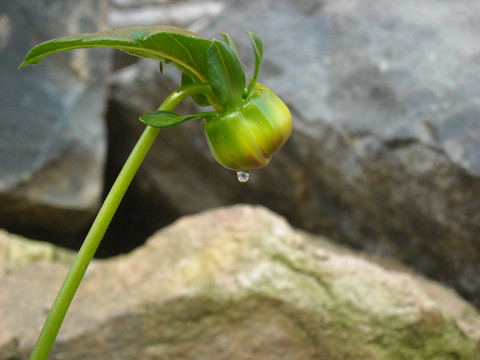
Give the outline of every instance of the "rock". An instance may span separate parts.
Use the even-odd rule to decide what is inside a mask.
[[[106,260],[95,260],[91,265],[68,314],[53,351],[52,358],[84,359],[246,359],[435,359],[480,359],[480,313],[452,291],[391,263],[384,267],[360,255],[339,247],[326,239],[292,229],[285,220],[261,207],[233,206],[183,218],[157,233],[142,247],[129,254]],[[33,344],[48,309],[67,270],[65,265],[40,261],[1,277],[0,308],[0,358],[23,358]]]
[[[110,2],[112,6],[108,10],[108,22],[110,27],[114,28],[118,27],[144,25],[151,26],[160,24],[165,25],[172,25],[182,27],[198,27],[203,26],[220,13],[225,6],[225,1],[210,1],[188,0],[175,1],[169,0],[115,0]]]
[[[71,263],[75,257],[75,253],[58,247],[50,243],[30,240],[27,239],[0,229],[0,273],[6,274],[16,272],[34,262],[42,260],[52,262],[61,262],[67,264]]]
[[[285,216],[295,225],[379,255],[395,258],[436,279],[456,287],[464,296],[480,307],[480,155],[480,55],[480,44],[475,37],[480,5],[466,0],[442,3],[347,1],[309,1],[277,0],[261,1],[236,0],[228,2],[223,12],[201,29],[195,29],[206,37],[219,37],[219,32],[227,32],[235,39],[240,56],[251,73],[254,60],[245,30],[258,32],[264,40],[265,53],[260,81],[265,83],[287,103],[294,116],[294,134],[281,152],[276,154],[268,167],[252,173],[248,185],[237,184],[234,175],[215,164],[206,147],[198,124],[184,124],[177,129],[165,131],[146,163],[138,188],[147,190],[142,197],[170,206],[169,214],[188,214],[212,207],[238,202],[263,204]],[[117,113],[127,114],[132,118],[116,119],[127,123],[134,120],[148,107],[131,102],[116,89],[112,94]],[[130,87],[129,92],[141,91],[156,70],[138,66],[136,78],[146,79],[141,84],[116,78],[115,88]]]
[[[109,51],[103,50],[70,52],[53,56],[35,67],[26,67],[20,71],[16,70],[30,48],[43,41],[73,33],[92,32],[103,26],[106,1],[86,0],[63,0],[49,1],[47,5],[42,2],[30,0],[4,1],[0,3],[0,55],[2,59],[0,66],[0,114],[1,118],[0,149],[0,226],[24,233],[40,234],[64,244],[84,229],[97,208],[103,189],[103,171],[106,145],[105,126],[103,121],[107,86],[105,80],[110,64]]]

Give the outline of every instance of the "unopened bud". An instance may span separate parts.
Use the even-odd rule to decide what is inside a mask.
[[[269,162],[272,155],[279,150],[290,136],[292,129],[292,120],[289,110],[282,100],[263,84],[257,83],[251,95],[232,109],[215,118],[202,120],[202,128],[210,149],[216,160],[225,167],[237,171],[246,171],[266,166]]]

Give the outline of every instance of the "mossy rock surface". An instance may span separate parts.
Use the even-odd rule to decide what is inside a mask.
[[[324,238],[307,234],[293,229],[281,218],[261,207],[233,206],[183,218],[151,237],[144,246],[127,255],[93,262],[71,308],[53,351],[53,359],[229,359],[243,360],[256,359],[366,359],[479,360],[480,328],[480,313],[450,290],[398,267],[385,267],[360,255],[338,247]],[[24,356],[32,345],[49,305],[59,286],[67,269],[63,264],[36,262],[17,271],[3,276],[0,297],[0,359],[7,355]],[[12,294],[23,294],[18,299]]]
[[[59,262],[67,264],[71,263],[75,256],[74,252],[52,245],[51,243],[31,240],[25,238],[0,229],[0,273],[10,273],[15,272],[26,266],[36,261]]]

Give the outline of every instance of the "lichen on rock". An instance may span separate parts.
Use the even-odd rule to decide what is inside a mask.
[[[97,260],[93,262],[72,306],[53,351],[53,356],[74,359],[214,359],[388,359],[478,359],[480,340],[480,315],[475,308],[460,298],[451,290],[423,278],[399,266],[383,266],[362,255],[336,245],[325,238],[295,230],[282,218],[264,208],[238,205],[183,218],[152,236],[145,245],[128,254],[105,260]],[[34,263],[18,272],[3,276],[0,297],[0,352],[0,358],[16,344],[16,354],[25,354],[34,342],[34,329],[38,329],[44,318],[45,299],[54,296],[61,281],[61,272],[57,266],[40,266]],[[23,294],[23,298],[15,299],[9,294]],[[29,319],[17,316],[24,313],[30,314]]]

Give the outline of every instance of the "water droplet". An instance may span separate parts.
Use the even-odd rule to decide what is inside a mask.
[[[239,182],[244,183],[248,181],[249,179],[249,173],[244,171],[237,171],[237,177]]]

